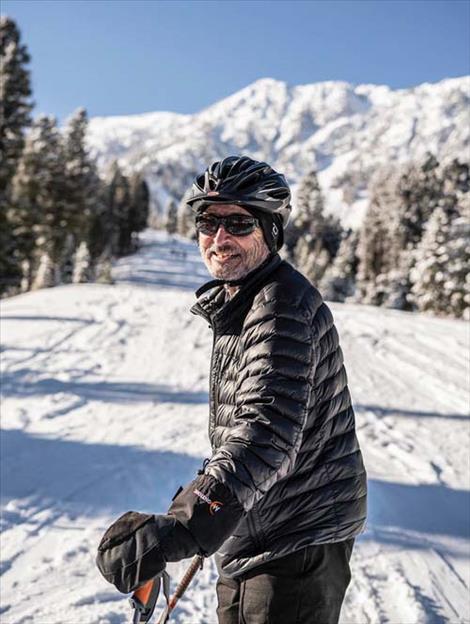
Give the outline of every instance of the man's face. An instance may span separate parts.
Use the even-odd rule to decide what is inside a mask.
[[[209,272],[216,278],[228,280],[236,280],[241,279],[262,263],[269,254],[269,250],[264,239],[261,228],[257,227],[252,233],[245,236],[235,236],[228,233],[222,224],[214,235],[199,233],[199,245],[202,257]],[[229,205],[215,204],[206,208],[203,214],[213,214],[219,216],[225,216],[233,214],[241,214],[251,216],[247,210],[238,205]]]

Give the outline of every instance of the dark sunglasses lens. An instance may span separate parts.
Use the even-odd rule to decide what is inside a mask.
[[[225,223],[225,227],[228,232],[233,235],[238,236],[242,236],[251,234],[255,230],[257,226],[257,220],[251,217],[243,217],[236,216],[232,217],[227,217]]]
[[[223,225],[228,233],[235,236],[243,236],[251,234],[256,228],[258,224],[257,220],[249,216],[237,215],[222,217],[203,215],[196,217],[196,223],[195,221],[197,232],[207,235],[215,235],[218,229],[219,225]]]
[[[208,235],[212,235],[216,233],[218,228],[219,224],[218,220],[207,216],[201,216],[196,218],[196,228],[198,232]]]

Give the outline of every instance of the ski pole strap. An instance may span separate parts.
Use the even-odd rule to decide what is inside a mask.
[[[171,613],[191,582],[198,570],[202,569],[203,565],[204,557],[200,555],[195,555],[192,560],[189,566],[171,598],[167,602],[167,606],[156,624],[165,624],[169,619]]]
[[[163,591],[168,605],[170,597],[169,592],[170,583],[168,574],[165,570],[162,574],[149,581],[137,589],[133,594],[129,601],[134,610],[133,624],[147,623],[152,616],[158,599],[162,579],[163,581]]]

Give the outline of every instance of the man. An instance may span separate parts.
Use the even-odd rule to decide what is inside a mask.
[[[129,511],[110,527],[100,543],[97,563],[104,577],[126,593],[163,571],[167,561],[177,561],[198,553],[208,556],[215,553],[219,573],[217,618],[220,624],[336,624],[350,576],[349,562],[355,536],[363,529],[366,513],[366,476],[357,439],[343,359],[331,313],[314,286],[278,255],[290,210],[290,192],[285,178],[266,164],[246,157],[229,157],[210,166],[195,182],[188,202],[195,210],[199,247],[207,268],[216,279],[197,291],[199,299],[192,311],[207,320],[215,333],[210,372],[210,433],[212,455],[194,481],[176,495],[167,515],[147,515]]]

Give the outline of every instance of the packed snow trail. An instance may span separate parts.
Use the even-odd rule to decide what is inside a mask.
[[[93,562],[97,545],[106,526],[126,510],[164,513],[177,487],[190,481],[210,451],[207,436],[208,371],[212,336],[205,322],[189,313],[195,289],[208,278],[194,244],[147,231],[140,252],[120,260],[114,270],[116,285],[71,285],[22,295],[2,301],[2,384],[1,491],[2,513],[0,620],[1,624],[121,624],[131,620],[128,601],[100,577]],[[362,306],[331,304],[341,337],[357,418],[357,427],[370,479],[369,519],[367,531],[358,541],[352,559],[353,576],[342,612],[341,624],[401,624],[470,622],[468,595],[470,584],[469,508],[468,329],[465,323]],[[175,611],[173,622],[180,624],[216,624],[215,569],[211,559],[197,576]],[[168,566],[175,581],[182,575],[188,562]]]

